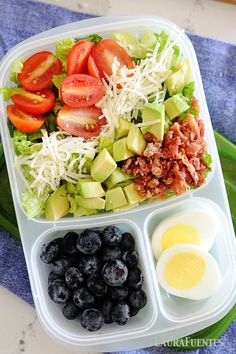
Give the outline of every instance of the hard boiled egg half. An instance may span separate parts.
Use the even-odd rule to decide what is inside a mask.
[[[161,253],[170,247],[177,244],[191,244],[199,247],[204,250],[208,251],[212,246],[219,228],[219,222],[215,215],[209,210],[191,208],[176,213],[164,219],[156,228],[153,233],[151,242],[153,253],[157,259]]]
[[[212,256],[195,245],[185,244],[179,244],[171,247],[162,252],[158,260],[156,268],[158,281],[162,288],[169,293],[183,298],[195,300],[201,300],[211,296],[216,292],[220,285],[221,281],[221,274],[216,261]]]

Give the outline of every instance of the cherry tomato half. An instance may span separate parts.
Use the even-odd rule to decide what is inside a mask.
[[[75,108],[80,108],[92,106],[102,98],[105,92],[104,86],[100,80],[91,76],[83,74],[75,74],[67,77],[63,80],[60,87],[62,100],[68,105]]]
[[[24,63],[22,72],[18,74],[18,79],[23,88],[26,90],[35,92],[36,91],[40,91],[46,88],[51,84],[53,76],[62,73],[62,65],[61,61],[50,52],[48,51],[43,51],[35,54],[28,58]]]
[[[100,119],[98,118],[102,115],[102,111],[99,108],[95,106],[80,108],[73,108],[65,104],[59,112],[57,116],[57,125],[62,129],[68,132],[73,135],[82,137],[87,140],[91,138],[99,135],[101,131],[101,126],[107,124],[106,120]]]
[[[67,73],[68,75],[77,74],[86,74],[87,72],[87,65],[88,59],[93,47],[94,47],[94,43],[85,40],[81,40],[76,43],[73,46],[69,53],[67,60]]]
[[[90,55],[88,59],[87,68],[88,70],[88,74],[101,80],[101,76],[97,66],[94,60],[92,55]]]
[[[122,67],[123,66],[126,65],[128,69],[133,69],[134,65],[131,58],[123,47],[120,46],[116,41],[109,39],[106,39],[102,40],[93,48],[92,53],[93,58],[99,71],[101,76],[105,78],[104,72],[105,73],[109,76],[112,74],[112,65],[114,61],[115,56]]]
[[[41,91],[36,93],[27,92],[20,94],[16,94],[12,96],[11,97],[16,107],[26,112],[36,114],[41,114],[45,113],[49,111],[53,108],[55,101],[55,97],[54,93],[50,90],[49,89],[45,89]]]
[[[23,111],[19,109],[14,105],[8,105],[6,109],[9,119],[15,128],[22,132],[26,133],[30,133],[35,131],[37,130],[44,124],[45,120],[42,116],[29,113]]]

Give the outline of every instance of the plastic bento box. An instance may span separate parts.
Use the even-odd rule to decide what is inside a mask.
[[[19,44],[8,53],[1,62],[0,79],[0,86],[5,86],[9,84],[10,65],[16,57],[25,58],[39,50],[53,50],[57,40],[69,37],[82,37],[95,32],[106,38],[113,32],[120,30],[139,34],[146,28],[156,31],[165,30],[174,38],[184,54],[190,61],[196,86],[196,94],[206,129],[205,138],[207,142],[209,151],[213,158],[212,170],[205,184],[196,190],[190,190],[180,197],[175,197],[163,202],[153,202],[125,212],[115,213],[106,213],[95,216],[75,218],[66,217],[54,222],[43,219],[36,219],[28,220],[21,207],[20,198],[22,187],[14,165],[14,153],[12,143],[8,131],[5,104],[1,97],[1,133],[14,203],[28,270],[36,310],[41,323],[47,333],[54,338],[79,350],[100,351],[113,351],[128,350],[161,344],[171,341],[198,331],[214,323],[223,317],[235,303],[236,297],[236,248],[231,217],[218,155],[195,52],[190,41],[181,29],[169,21],[156,17],[130,17],[114,18],[104,17],[77,22],[62,26],[33,37]],[[98,332],[90,333],[85,331],[73,321],[68,321],[63,317],[59,308],[49,298],[47,294],[47,279],[48,273],[46,265],[40,262],[39,255],[41,247],[44,243],[53,239],[68,231],[79,231],[89,227],[101,228],[111,224],[119,226],[123,230],[130,231],[135,237],[137,249],[140,255],[140,265],[145,278],[144,285],[147,295],[147,304],[143,310],[124,327],[115,325],[105,326]],[[218,262],[222,275],[222,283],[215,295],[203,301],[190,301],[172,296],[159,287],[156,276],[155,263],[150,244],[150,237],[157,224],[167,216],[183,209],[195,207],[206,210],[214,210],[216,216],[220,222],[220,229],[211,252]]]

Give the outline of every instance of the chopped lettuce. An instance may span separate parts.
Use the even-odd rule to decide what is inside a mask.
[[[33,183],[35,179],[34,178],[30,173],[31,169],[29,165],[22,165],[21,168],[22,166],[24,178],[30,183]]]
[[[62,82],[66,77],[67,75],[65,73],[58,75],[54,75],[52,81],[55,86],[59,91],[60,87],[60,86]]]
[[[78,38],[77,38],[73,41],[77,42],[81,40],[86,40],[92,42],[96,44],[102,40],[102,37],[97,34],[93,34],[86,37]]]
[[[164,48],[167,42],[169,36],[166,32],[162,31],[159,35],[159,33],[155,33],[155,35],[157,39],[157,40],[160,44],[159,50],[158,50],[160,54],[160,51],[161,53]]]
[[[14,130],[13,137],[13,143],[15,151],[17,155],[24,154],[29,155],[27,154],[32,154],[33,152],[38,151],[41,149],[41,143],[33,143],[28,139],[28,135],[17,130]]]
[[[61,59],[62,63],[63,61],[64,67],[66,64],[66,60],[69,53],[72,47],[75,43],[76,42],[72,39],[74,38],[65,38],[67,39],[60,40],[56,42],[56,56]]]
[[[18,58],[16,58],[12,64],[11,66],[10,79],[13,82],[17,84],[18,84],[18,74],[22,72],[23,68],[23,62]]]
[[[212,156],[207,152],[206,152],[203,157],[204,160],[208,167],[209,166],[212,164]]]
[[[15,94],[20,94],[25,93],[25,90],[23,88],[17,87],[13,87],[5,86],[0,88],[0,92],[3,96],[4,101],[6,102],[10,100],[11,96],[13,96]]]
[[[101,152],[105,147],[112,156],[113,145],[114,143],[114,139],[111,138],[107,136],[102,136],[99,140],[98,148],[98,152]]]
[[[195,87],[195,82],[193,81],[189,83],[184,87],[183,91],[183,95],[190,100],[193,98]]]
[[[37,192],[38,191],[30,191],[26,189],[22,194],[21,196],[21,200],[22,206],[25,211],[29,220],[35,217],[40,217],[44,212],[45,203],[49,196],[50,195],[46,192],[43,194],[39,196]]]
[[[145,58],[147,54],[147,49],[142,46],[141,45],[137,38],[133,34],[125,32],[116,32],[112,34],[112,39],[116,40],[118,42],[127,49],[130,56],[137,59],[138,58]]]
[[[171,69],[174,73],[177,69],[177,68],[179,65],[180,60],[182,56],[181,53],[179,46],[175,45],[173,47],[173,54],[171,66]]]

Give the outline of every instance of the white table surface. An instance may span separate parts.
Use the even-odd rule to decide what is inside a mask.
[[[236,5],[233,5],[211,0],[123,0],[92,0],[88,1],[76,0],[42,0],[45,2],[66,7],[75,11],[91,13],[99,15],[157,15],[167,18],[176,23],[183,28],[194,33],[233,43],[236,43]],[[75,351],[68,350],[56,343],[45,334],[38,321],[34,309],[29,305],[5,289],[0,286],[0,354],[71,354]]]

